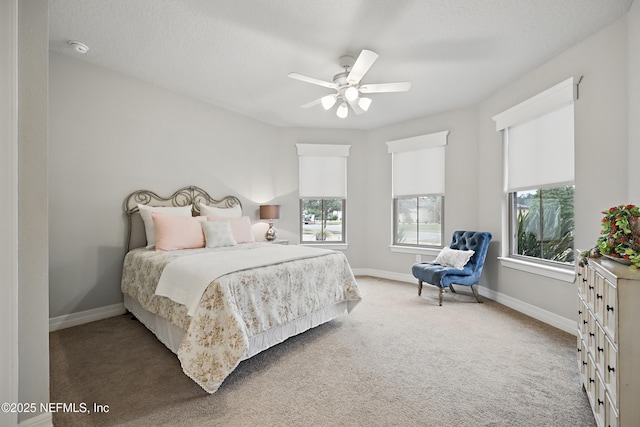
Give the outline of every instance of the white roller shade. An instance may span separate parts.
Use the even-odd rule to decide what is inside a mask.
[[[299,157],[299,197],[304,198],[333,198],[344,199],[347,195],[347,158],[349,154],[349,145],[302,144],[296,144]]]
[[[448,131],[444,131],[405,139],[387,142],[388,150],[392,155],[392,185],[393,197],[421,195],[443,195],[445,191],[445,147],[447,140]]]
[[[574,180],[574,111],[572,103],[536,118],[508,128],[508,139],[507,188],[509,192],[527,189],[572,184]]]

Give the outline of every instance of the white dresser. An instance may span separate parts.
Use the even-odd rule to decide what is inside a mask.
[[[598,427],[640,427],[640,270],[632,270],[628,266],[605,259],[588,259],[587,265],[578,267],[578,358],[583,386],[588,396]]]

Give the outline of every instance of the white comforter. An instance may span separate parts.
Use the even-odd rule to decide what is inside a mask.
[[[210,283],[222,276],[234,272],[301,259],[331,254],[335,251],[296,245],[270,245],[268,246],[252,247],[243,252],[235,251],[204,253],[178,258],[170,262],[164,269],[155,292],[156,295],[168,297],[173,301],[187,307],[189,316],[193,316],[204,292]]]

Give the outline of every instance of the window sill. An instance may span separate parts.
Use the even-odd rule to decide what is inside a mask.
[[[441,249],[439,248],[427,248],[407,246],[391,245],[390,244],[389,248],[391,252],[412,254],[423,255],[436,256],[440,253]]]
[[[498,257],[502,266],[522,271],[571,283],[575,282],[575,271],[571,269],[549,266],[507,257]]]
[[[301,242],[300,245],[305,246],[320,248],[324,248],[338,250],[344,250],[348,249],[349,245],[350,244],[344,243],[320,243],[318,244]]]

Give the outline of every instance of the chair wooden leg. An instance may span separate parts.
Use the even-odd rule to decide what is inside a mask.
[[[439,288],[439,306],[442,306],[444,294],[444,288]]]
[[[422,289],[423,285],[423,283],[420,279],[418,282],[418,296],[421,296]]]
[[[480,298],[479,294],[477,290],[477,285],[472,285],[471,287],[473,294],[476,299],[478,303],[483,303],[483,302]]]
[[[450,290],[454,293],[457,293],[454,288],[452,284],[449,285]]]

